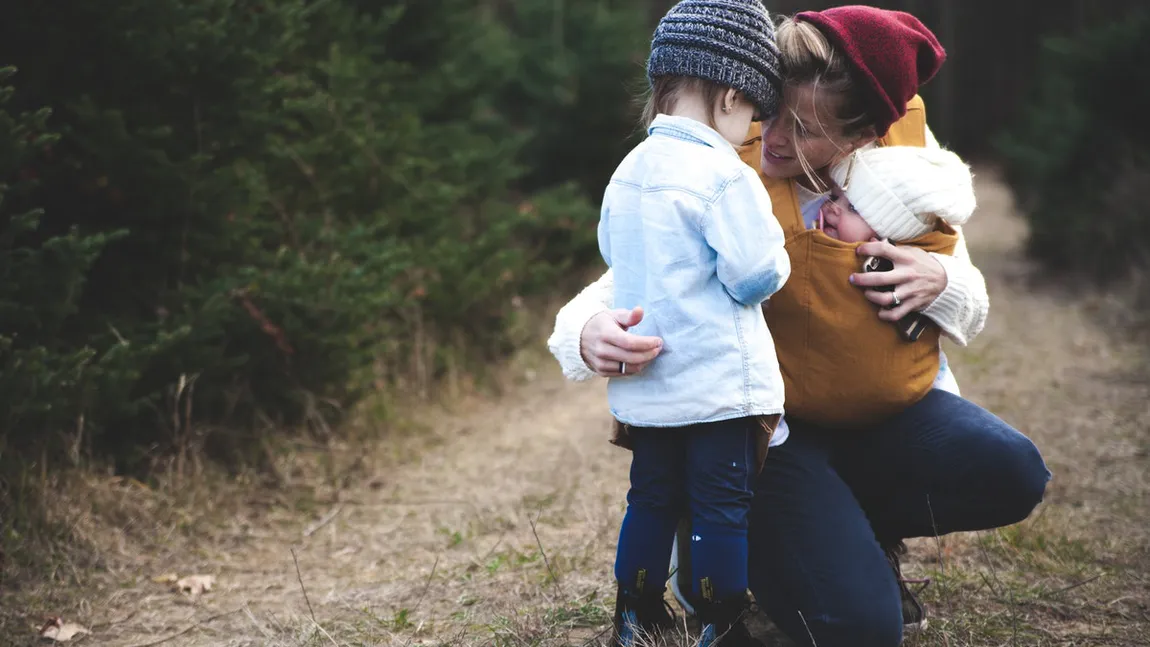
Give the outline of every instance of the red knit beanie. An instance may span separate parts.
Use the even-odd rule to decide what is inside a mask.
[[[945,51],[933,33],[916,18],[907,13],[857,5],[838,7],[819,12],[801,12],[794,19],[812,23],[837,48],[849,59],[868,90],[870,111],[877,120],[876,126],[879,136],[885,135],[891,124],[905,115],[908,101],[918,93],[919,87],[935,75],[947,57]]]

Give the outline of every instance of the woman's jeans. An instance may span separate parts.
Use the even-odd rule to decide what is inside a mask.
[[[634,595],[663,595],[675,529],[684,512],[689,512],[692,524],[691,547],[694,563],[693,594],[698,598],[719,601],[744,595],[748,587],[747,531],[754,479],[759,421],[751,417],[677,428],[628,428],[633,450],[627,510],[620,533],[615,569],[616,578],[622,588]]]
[[[1033,442],[1007,424],[975,404],[949,393],[935,389],[918,403],[874,429],[842,431],[824,429],[791,418],[788,442],[771,450],[755,488],[750,523],[749,584],[758,601],[779,628],[800,645],[865,647],[895,647],[902,641],[902,621],[899,587],[882,548],[907,538],[996,528],[1024,520],[1042,499],[1050,474]]]

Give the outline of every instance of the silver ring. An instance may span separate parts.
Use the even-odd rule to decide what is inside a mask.
[[[620,374],[625,376],[626,372],[626,362],[620,362]]]
[[[891,307],[897,307],[901,304],[901,300],[898,297],[896,293],[892,290],[891,294],[892,298],[892,302]]]

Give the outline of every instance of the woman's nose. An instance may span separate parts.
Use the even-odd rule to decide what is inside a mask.
[[[786,134],[780,119],[776,118],[763,124],[763,139],[764,143],[769,145],[775,152],[780,152],[776,149],[789,145],[789,139]]]

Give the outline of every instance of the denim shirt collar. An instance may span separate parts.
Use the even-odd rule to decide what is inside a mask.
[[[739,157],[735,147],[714,129],[705,124],[690,118],[658,114],[648,129],[648,136],[661,135],[708,146],[718,150],[728,152],[733,156]]]

